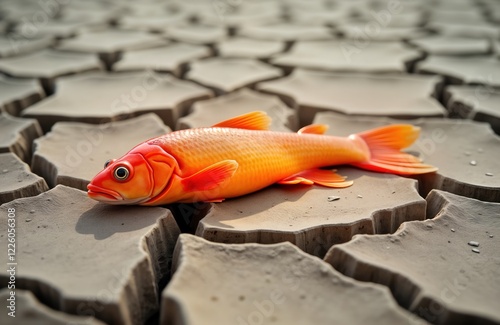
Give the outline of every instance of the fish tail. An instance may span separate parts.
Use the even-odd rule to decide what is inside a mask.
[[[409,124],[397,124],[377,128],[350,136],[353,138],[362,139],[369,152],[369,159],[363,162],[357,163],[353,163],[352,165],[365,169],[373,171],[390,173],[402,175],[424,174],[425,173],[435,172],[437,168],[427,164],[422,163],[422,160],[408,153],[403,152],[400,150],[408,147],[417,139],[420,133],[420,128]]]

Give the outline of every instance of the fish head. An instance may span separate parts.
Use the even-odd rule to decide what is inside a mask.
[[[93,199],[110,204],[116,204],[120,205],[131,204],[140,204],[149,200],[162,192],[168,185],[171,177],[177,166],[175,159],[158,146],[145,143],[138,146],[122,157],[118,159],[108,160],[105,164],[104,169],[95,176],[88,185],[88,196]]]

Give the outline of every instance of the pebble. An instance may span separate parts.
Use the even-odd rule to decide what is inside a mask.
[[[340,197],[336,196],[330,196],[327,198],[329,202],[335,201],[340,199]]]
[[[4,170],[1,172],[6,173],[8,172],[8,169],[2,169]]]
[[[469,240],[468,245],[476,247],[479,247],[479,243],[475,241],[470,241]]]
[[[357,195],[358,198],[363,198],[363,196],[361,195]]]
[[[25,222],[29,222],[33,220],[31,219],[27,218],[29,219],[25,219]]]
[[[480,252],[477,248],[473,248],[472,251],[479,254]]]
[[[467,156],[470,156],[472,154],[469,152],[465,152],[466,157]]]
[[[477,162],[475,160],[471,160],[473,161],[470,161],[470,165],[475,166],[477,165]]]
[[[489,237],[489,238],[493,238],[494,236],[490,234]]]
[[[450,229],[452,230],[450,231],[455,232],[455,229],[453,228]]]
[[[488,172],[484,174],[487,176],[493,176],[493,174]]]

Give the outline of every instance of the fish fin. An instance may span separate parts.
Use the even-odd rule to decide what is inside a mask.
[[[327,131],[328,127],[328,125],[322,124],[311,124],[300,129],[297,133],[300,134],[323,134]]]
[[[215,188],[225,181],[229,179],[234,174],[238,167],[238,163],[234,160],[224,160],[207,167],[196,173],[182,180],[182,182],[185,191],[204,191],[211,190]]]
[[[278,182],[278,184],[292,185],[293,184],[300,184],[311,185],[316,184],[321,185],[327,187],[338,188],[342,188],[350,186],[353,184],[353,181],[345,181],[345,177],[335,173],[335,171],[319,169],[309,169],[298,173],[284,179]]]
[[[268,130],[271,122],[271,118],[264,112],[260,111],[256,111],[245,114],[217,123],[212,127],[220,127],[235,128],[253,130]]]
[[[420,132],[420,128],[409,124],[396,124],[377,128],[353,135],[351,137],[358,137],[363,140],[370,152],[370,156],[369,160],[359,163],[353,163],[352,165],[365,169],[380,172],[384,172],[405,175],[419,174],[435,172],[437,168],[427,164],[422,163],[422,160],[408,153],[402,152],[400,150],[409,146],[418,138]]]

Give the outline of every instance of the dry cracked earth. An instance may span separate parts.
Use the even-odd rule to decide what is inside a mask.
[[[300,324],[500,324],[500,0],[289,0],[135,1],[4,0],[0,2],[0,266],[1,324],[211,324],[223,325]],[[421,136],[409,150],[440,170],[415,178],[369,172],[347,166],[338,166],[339,172],[355,182],[352,187],[341,189],[300,186],[272,186],[253,194],[219,203],[175,204],[161,207],[109,206],[89,199],[84,190],[107,159],[120,157],[139,142],[174,130],[206,126],[254,110],[266,111],[273,119],[272,130],[292,132],[311,122],[329,124],[328,134],[343,136],[403,120],[422,128]]]

